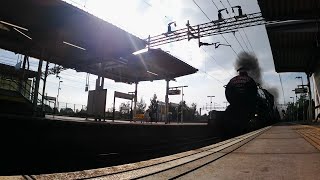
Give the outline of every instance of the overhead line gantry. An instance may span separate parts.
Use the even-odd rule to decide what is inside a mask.
[[[220,15],[218,20],[212,21],[205,23],[191,26],[188,20],[185,28],[173,31],[171,29],[170,24],[168,24],[168,32],[158,35],[151,37],[149,36],[146,40],[149,48],[174,42],[181,41],[187,39],[189,41],[192,39],[199,39],[199,48],[201,43],[199,38],[210,36],[221,34],[230,33],[234,33],[240,28],[253,27],[251,26],[263,25],[267,24],[267,23],[260,12],[257,13],[247,14],[242,14],[229,18],[223,19]],[[210,45],[215,43],[209,43]]]

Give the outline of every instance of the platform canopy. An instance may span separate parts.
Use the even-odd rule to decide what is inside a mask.
[[[143,81],[148,81],[164,79],[170,79],[194,73],[198,70],[180,60],[161,50],[151,50],[137,56],[131,54],[146,47],[145,41],[115,26],[61,0],[11,0],[1,4],[0,9],[0,48],[40,59],[82,72],[86,72],[115,80],[115,81],[129,83]]]
[[[319,22],[318,22],[320,15],[320,0],[258,0],[262,15],[267,21],[274,21],[274,23],[269,23],[266,27],[272,52],[276,72],[303,72],[312,73],[319,57],[319,47],[320,41]]]
[[[9,0],[1,3],[0,10],[0,48],[19,53],[28,55],[35,58],[41,59],[67,67],[72,68],[76,65],[93,63],[107,61],[110,59],[128,55],[138,50],[145,48],[147,42],[113,25],[61,0]]]
[[[263,17],[268,21],[288,20],[292,20],[305,19],[303,20],[312,19],[317,19],[319,18],[319,14],[320,2],[319,0],[258,0],[258,3],[260,7]]]
[[[175,78],[191,74],[196,73],[198,70],[166,52],[162,50],[158,49],[149,49],[148,51],[137,55],[130,55],[125,57],[121,57],[119,61],[109,61],[111,62],[93,64],[88,66],[82,66],[77,68],[78,70],[95,74],[98,69],[100,70],[99,75],[107,78],[115,80],[117,82],[131,83],[143,81],[149,81],[165,79],[166,80],[172,80]]]

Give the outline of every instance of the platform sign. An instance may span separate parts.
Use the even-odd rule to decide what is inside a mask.
[[[144,114],[136,114],[135,117],[135,119],[144,119]]]
[[[295,88],[295,94],[307,93],[307,88]]]
[[[56,101],[56,97],[46,96],[44,96],[44,100],[45,99],[49,101]]]
[[[114,97],[115,95],[115,97],[125,99],[131,100],[135,97],[131,94],[128,94],[120,92],[115,91]]]
[[[87,113],[90,115],[98,116],[102,117],[104,115],[105,111],[106,104],[107,90],[105,89],[101,90],[93,90],[89,91],[88,95],[87,108]]]
[[[176,90],[169,90],[168,93],[170,95],[180,95],[181,91],[178,89],[174,89]]]

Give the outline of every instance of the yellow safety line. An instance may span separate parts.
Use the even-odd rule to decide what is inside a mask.
[[[311,134],[315,135],[320,137],[320,130],[319,128],[307,125],[300,125],[304,128],[298,128],[296,129],[297,133],[298,133],[302,136],[311,144],[319,150],[320,150],[320,140],[312,136]]]

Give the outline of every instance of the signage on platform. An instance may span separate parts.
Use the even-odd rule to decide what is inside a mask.
[[[307,93],[307,88],[295,88],[295,94]]]
[[[176,90],[169,90],[168,94],[171,95],[180,95],[181,91],[178,89],[174,89]]]
[[[134,96],[132,94],[128,94],[120,92],[115,91],[115,92],[114,96],[120,98],[125,99],[132,100]]]
[[[56,99],[56,97],[46,96],[43,98],[49,101],[55,101]]]

